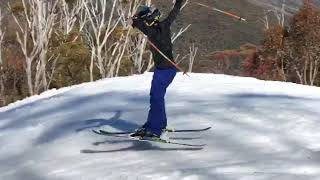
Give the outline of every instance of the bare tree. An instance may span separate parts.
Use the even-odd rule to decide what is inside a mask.
[[[299,79],[299,83],[301,84],[314,86],[315,84],[316,79],[318,78],[320,66],[320,48],[318,47],[307,47],[309,48],[304,48],[303,51],[304,52],[302,58],[294,54],[291,49],[289,50],[290,56],[293,59],[294,63],[292,64],[297,75]]]
[[[173,42],[186,31],[188,30],[191,25],[190,23],[187,27],[183,28],[180,29],[178,33],[173,33],[172,37],[171,38],[172,42]],[[181,11],[189,2],[189,0],[186,0],[185,2],[180,9]],[[174,4],[176,0],[173,0],[173,2]]]
[[[282,27],[284,27],[285,19],[285,0],[283,0],[282,7],[280,11],[275,9],[273,12],[274,12],[274,14],[276,17],[278,21],[278,24]]]
[[[109,38],[111,37],[111,33],[115,30],[121,19],[118,17],[115,18],[115,13],[116,7],[118,0],[113,0],[110,15],[107,21],[107,14],[108,0],[90,0],[87,2],[83,2],[87,13],[87,17],[90,22],[90,26],[86,26],[86,35],[89,42],[89,46],[91,47],[92,54],[91,59],[90,76],[91,82],[93,79],[93,65],[95,64],[99,70],[100,74],[102,78],[106,78],[108,76],[108,72],[107,66],[110,65],[106,56],[107,43]]]
[[[173,33],[172,37],[171,38],[172,43],[173,42],[186,31],[188,30],[191,25],[190,23],[187,27],[183,28],[180,29],[178,33]]]
[[[195,58],[197,54],[198,48],[197,46],[196,48],[194,43],[191,44],[193,45],[189,47],[189,67],[188,72],[192,72],[192,70]]]
[[[135,73],[143,73],[143,71],[146,72],[151,70],[154,65],[154,63],[152,59],[152,55],[151,51],[147,50],[146,51],[147,43],[147,37],[144,35],[139,33],[138,38],[131,39],[131,48],[132,46],[131,51],[134,63],[134,69]],[[131,12],[131,18],[134,13],[135,13],[137,8],[140,3],[135,3],[134,6],[134,11]],[[147,0],[146,3],[146,5],[150,6],[151,4],[151,0]],[[147,60],[144,60],[144,56],[148,56]],[[146,65],[146,66],[144,69],[143,67]]]
[[[86,23],[87,19],[87,17],[85,13],[84,2],[84,0],[76,0],[71,7],[69,4],[65,1],[67,0],[60,0],[60,15],[59,20],[60,28],[62,31],[64,35],[69,35],[75,28],[78,22],[78,25],[79,31],[80,33],[83,29]],[[76,41],[79,36],[77,36],[72,40],[75,41]]]
[[[118,76],[120,71],[121,63],[126,52],[127,56],[130,52],[129,51],[130,42],[132,42],[132,34],[131,36],[132,27],[127,23],[127,19],[128,19],[133,16],[133,15],[138,7],[140,0],[134,0],[126,3],[122,3],[120,0],[120,2],[116,7],[120,22],[121,26],[117,32],[119,37],[118,39],[115,39],[114,45],[113,49],[112,53],[108,53],[109,49],[105,51],[106,53],[107,51],[106,56],[108,59],[108,66],[107,64],[108,73],[107,77],[111,77]]]
[[[4,79],[5,74],[4,76],[4,71],[2,55],[2,45],[5,33],[3,29],[1,28],[3,28],[3,24],[2,22],[3,18],[1,8],[0,11],[0,101],[2,101],[2,105],[5,105],[5,100],[4,89],[5,87],[4,88],[4,83],[5,77]]]
[[[134,66],[133,69],[134,73],[142,73],[150,70],[154,65],[151,52],[152,51],[146,50],[147,42],[147,37],[140,33],[133,33],[132,27],[127,24],[127,19],[133,16],[141,2],[141,0],[134,0],[125,2],[114,0],[111,8],[111,12],[109,16],[109,20],[103,20],[107,13],[103,9],[106,4],[105,0],[101,0],[95,3],[91,2],[85,4],[88,18],[90,21],[90,26],[86,26],[86,35],[92,51],[91,58],[91,73],[94,65],[99,69],[102,78],[118,76],[119,75],[119,71],[123,57],[127,57],[132,60]],[[173,34],[172,41],[175,40],[191,26],[189,24],[186,28],[182,28],[178,33]],[[115,31],[116,30],[117,38],[111,37],[111,33]],[[151,0],[148,0],[144,3],[149,6],[151,5]],[[104,42],[103,39],[108,39],[108,42]],[[95,13],[98,9],[100,14]],[[113,14],[116,10],[117,16]]]
[[[47,77],[46,66],[48,58],[47,54],[49,47],[49,40],[51,37],[52,32],[56,17],[55,12],[58,1],[27,0],[21,0],[24,8],[23,15],[23,19],[19,18],[13,13],[13,17],[19,28],[19,32],[16,32],[18,42],[25,57],[25,69],[27,78],[27,82],[30,95],[38,94],[40,90],[47,90],[48,86]],[[10,3],[9,8],[11,9]]]
[[[269,30],[270,26],[269,23],[270,25],[269,21],[269,17],[268,12],[269,14],[270,10],[266,11],[268,10],[264,10],[264,14],[263,18],[260,18],[260,19],[264,25],[264,29],[267,30]]]
[[[270,28],[270,24],[269,13],[272,12],[273,12],[273,14],[276,18],[278,22],[278,26],[279,25],[282,27],[284,27],[285,23],[285,17],[286,13],[285,6],[286,8],[285,1],[286,0],[283,0],[282,6],[280,10],[278,9],[280,8],[276,8],[265,10],[264,9],[264,13],[263,18],[260,18],[260,20],[264,25],[264,29],[267,30]]]
[[[2,44],[4,37],[5,33],[3,29],[2,30],[3,26],[3,22],[2,24],[3,19],[2,12],[0,8],[0,65],[2,69],[3,60],[2,59],[2,53],[1,48],[2,50]]]
[[[128,38],[129,38],[125,45],[128,56],[132,61],[134,66],[133,69],[134,73],[143,73],[143,70],[147,69],[151,69],[153,67],[153,63],[152,59],[151,52],[146,50],[147,39],[146,38],[143,34],[139,33],[140,34],[132,33],[128,33]],[[122,23],[124,29],[129,32],[133,32],[132,27],[127,23],[127,19],[131,18],[135,13],[136,13],[137,9],[141,3],[141,0],[131,0],[133,1],[129,1],[129,4],[125,6],[122,4],[118,8],[118,13],[121,19],[121,25]],[[149,1],[146,1],[146,5],[150,5],[151,4],[151,0],[147,0]],[[149,57],[147,61],[144,58],[146,54],[149,54]],[[144,66],[147,64],[147,67]]]
[[[188,3],[189,5],[189,0],[186,0],[184,4],[181,6],[181,11]],[[173,0],[173,4],[175,4],[176,0]]]
[[[189,0],[186,0],[184,4],[182,5],[181,9],[183,9],[188,3],[189,5]]]

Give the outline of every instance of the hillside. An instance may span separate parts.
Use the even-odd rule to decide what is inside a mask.
[[[232,12],[247,19],[249,23],[243,23],[219,13],[197,5],[198,4],[191,3],[187,6],[183,10],[176,23],[173,27],[174,32],[183,27],[185,27],[189,24],[193,25],[175,42],[175,49],[177,54],[185,54],[189,53],[189,47],[193,41],[198,48],[199,48],[198,55],[195,62],[195,72],[210,72],[210,60],[207,56],[211,53],[218,50],[233,49],[237,48],[246,43],[259,44],[262,39],[263,25],[258,19],[261,14],[261,7],[255,5],[246,1],[240,1],[230,0],[215,2],[208,0],[199,0],[198,2],[231,12]],[[164,1],[157,1],[165,13],[170,9],[162,7],[168,7]]]
[[[182,12],[173,28],[175,32],[191,23],[192,25],[187,32],[178,39],[175,45],[176,52],[179,54],[187,54],[189,51],[189,47],[193,41],[197,47],[199,47],[198,55],[195,62],[195,72],[215,72],[209,67],[212,67],[212,59],[209,59],[208,55],[215,51],[219,51],[229,49],[237,49],[242,45],[248,43],[256,45],[260,45],[261,41],[263,38],[264,26],[261,20],[264,16],[263,9],[281,9],[282,1],[276,0],[226,0],[222,1],[200,0],[198,2],[231,12],[247,19],[248,23],[244,23],[219,13],[199,6],[191,2]],[[290,15],[296,12],[301,5],[303,0],[285,0],[287,13],[286,23],[290,22]],[[158,4],[165,12],[169,11],[167,3],[164,1],[156,1],[153,3]],[[274,16],[270,13],[271,24],[275,22]],[[320,5],[320,0],[313,0],[318,5]]]
[[[228,180],[250,179],[257,180],[317,180],[320,176],[320,164],[319,160],[320,146],[319,118],[320,94],[319,88],[279,82],[270,82],[247,78],[208,74],[190,74],[190,78],[179,73],[167,93],[167,113],[170,127],[179,128],[192,128],[212,126],[212,130],[201,133],[169,134],[173,141],[208,144],[203,149],[155,143],[131,141],[125,138],[99,136],[91,132],[91,129],[104,129],[114,131],[128,131],[136,128],[146,120],[149,103],[148,96],[152,72],[141,75],[109,79],[98,81],[46,92],[15,103],[0,109],[0,179],[7,180],[125,180]]]
[[[279,10],[282,6],[283,1],[284,2],[286,6],[286,11],[288,11],[288,13],[292,13],[296,12],[299,7],[303,4],[303,0],[247,0],[250,2],[258,5],[262,7],[271,8],[279,8]],[[320,4],[320,0],[313,0],[309,1],[312,2],[316,5],[319,6]]]

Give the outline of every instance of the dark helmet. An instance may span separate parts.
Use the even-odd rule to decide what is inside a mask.
[[[158,22],[159,22],[161,16],[161,12],[157,9],[152,8],[148,6],[140,6],[138,9],[136,16],[139,16],[137,17],[141,18],[145,21],[148,26],[151,26]]]
[[[151,8],[149,6],[143,5],[144,6],[139,6],[137,11],[136,16],[140,18],[145,18],[148,14],[152,13]]]

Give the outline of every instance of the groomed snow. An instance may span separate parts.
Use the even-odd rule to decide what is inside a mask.
[[[0,180],[151,180],[293,180],[320,180],[320,88],[299,85],[291,83],[262,81],[258,79],[209,74],[190,74],[190,78],[179,73],[173,83],[169,88],[166,100],[169,125],[175,128],[194,128],[212,126],[212,130],[200,133],[186,133],[172,134],[171,139],[175,141],[208,144],[202,149],[155,143],[133,141],[122,138],[98,136],[90,131],[92,129],[121,130],[125,131],[135,129],[146,120],[149,103],[149,92],[152,73],[102,80],[57,90],[52,90],[9,105],[0,109]]]

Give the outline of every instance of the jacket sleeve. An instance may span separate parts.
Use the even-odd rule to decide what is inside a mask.
[[[137,28],[141,31],[146,35],[150,34],[149,33],[149,31],[150,27],[147,26],[142,19],[135,17],[131,20],[133,21],[132,26],[133,28]]]
[[[183,0],[176,0],[175,4],[173,8],[166,19],[162,22],[164,22],[168,25],[170,26],[172,23],[176,18],[179,13],[182,6],[182,4]]]

